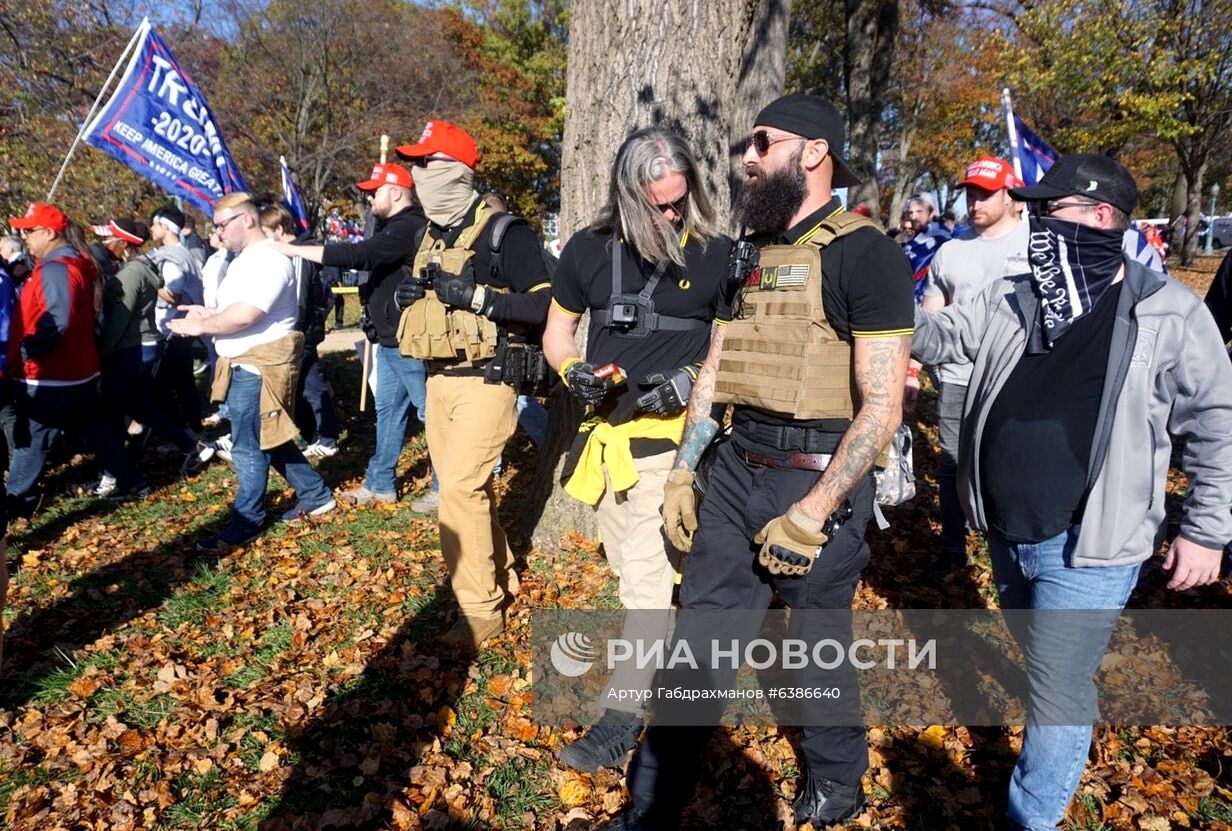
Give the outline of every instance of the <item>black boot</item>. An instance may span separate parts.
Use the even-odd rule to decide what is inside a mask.
[[[650,826],[643,824],[643,812],[633,808],[626,808],[603,824],[595,826],[594,831],[651,831]]]
[[[814,828],[821,829],[833,823],[852,818],[862,812],[865,802],[865,795],[861,784],[847,785],[806,773],[806,778],[798,793],[793,805],[796,823],[811,822]]]
[[[629,751],[635,746],[643,725],[641,716],[614,710],[604,710],[600,720],[580,738],[561,749],[559,756],[562,762],[577,770],[594,773],[599,767],[617,767]]]

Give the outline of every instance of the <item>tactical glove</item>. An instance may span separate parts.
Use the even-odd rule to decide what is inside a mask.
[[[394,296],[395,304],[400,311],[408,308],[426,295],[425,287],[418,282],[412,275],[407,274],[397,286]]]
[[[647,376],[638,386],[652,388],[637,399],[638,410],[662,416],[672,416],[685,409],[697,371],[695,367],[691,365],[665,373],[655,373]]]
[[[378,343],[378,333],[375,325],[372,320],[367,306],[362,306],[359,322],[360,327],[364,335],[369,342]]]
[[[474,282],[461,276],[450,275],[435,281],[435,289],[438,298],[445,306],[470,310],[476,290],[476,286]]]
[[[667,477],[664,494],[663,512],[666,536],[673,547],[682,552],[688,552],[691,548],[694,536],[698,526],[696,496],[693,486],[695,476],[692,471],[681,469],[673,469]]]
[[[567,362],[560,373],[564,382],[572,394],[585,404],[596,405],[603,399],[608,389],[607,380],[596,375],[594,366],[579,359],[575,358]]]
[[[810,571],[823,546],[829,541],[829,535],[821,529],[825,523],[816,521],[803,512],[798,503],[794,503],[785,514],[773,519],[764,526],[754,538],[754,542],[761,545],[758,561],[773,575],[802,576]]]

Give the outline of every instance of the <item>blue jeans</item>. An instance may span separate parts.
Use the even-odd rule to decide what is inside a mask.
[[[537,446],[542,446],[545,440],[548,421],[548,412],[537,399],[528,395],[519,395],[516,403],[519,425],[527,434]]]
[[[305,436],[311,436],[322,445],[336,446],[339,436],[339,428],[333,390],[326,378],[315,346],[306,346],[301,361],[297,402],[297,422]]]
[[[9,498],[23,507],[32,507],[37,501],[34,489],[55,441],[63,430],[77,431],[86,441],[102,467],[116,477],[118,490],[122,492],[142,488],[145,480],[124,449],[100,401],[95,379],[83,383],[60,386],[29,386],[23,382],[15,382],[13,390],[17,418],[14,426],[7,489]]]
[[[395,481],[397,465],[405,438],[410,409],[413,405],[421,424],[426,422],[426,372],[422,361],[402,356],[397,348],[377,345],[376,393],[375,400],[377,421],[376,449],[369,462],[365,476],[364,486],[373,493],[394,495],[396,491]]]
[[[260,395],[262,382],[261,375],[234,368],[226,398],[230,414],[232,445],[231,456],[238,483],[232,516],[223,537],[242,538],[259,532],[265,525],[264,499],[271,463],[294,489],[298,500],[313,506],[324,504],[332,498],[331,491],[293,442],[289,441],[270,451],[260,449]]]
[[[1008,817],[1031,831],[1052,831],[1059,824],[1078,785],[1087,759],[1092,733],[1091,722],[1097,711],[1094,675],[1102,659],[1113,628],[1138,579],[1140,564],[1109,567],[1073,567],[1070,560],[1078,539],[1078,525],[1054,537],[1035,544],[1012,544],[993,532],[987,534],[994,576],[1003,609],[1060,610],[1112,610],[1109,614],[1080,613],[1038,616],[1011,627],[1027,655],[1030,703],[1022,750],[1010,779]]]

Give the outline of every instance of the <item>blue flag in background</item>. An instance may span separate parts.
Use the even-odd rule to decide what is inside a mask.
[[[248,189],[223,140],[213,114],[205,100],[159,36],[152,29],[147,18],[138,29],[139,39],[126,69],[112,97],[86,129],[83,138],[172,195],[180,197],[209,216],[216,201],[228,192]]]
[[[310,225],[305,208],[294,182],[284,156],[280,156],[281,179],[283,194],[283,204],[294,219],[299,233],[305,233],[310,229]]]
[[[1022,178],[1027,186],[1037,184],[1046,172],[1058,158],[1058,153],[1044,141],[1031,131],[1018,116],[1013,115],[1018,142],[1017,153],[1021,166]]]

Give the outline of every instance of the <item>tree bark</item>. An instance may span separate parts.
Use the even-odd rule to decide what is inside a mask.
[[[1187,166],[1184,170],[1188,194],[1186,212],[1186,230],[1181,253],[1181,265],[1186,266],[1192,265],[1198,254],[1200,217],[1202,213],[1202,187],[1206,164],[1204,160],[1201,165],[1194,168]]]
[[[782,92],[790,0],[708,0],[704,2],[633,0],[579,0],[572,5],[567,80],[567,102],[562,148],[560,238],[564,240],[591,222],[605,203],[612,159],[628,133],[643,126],[660,125],[680,131],[692,145],[721,223],[731,227],[731,207],[744,141],[760,108]],[[562,401],[550,407],[549,435],[561,435],[561,447],[543,448],[531,488],[546,497],[532,537],[535,547],[552,550],[569,529],[593,537],[596,533],[592,509],[565,494],[559,484],[562,455],[576,430],[579,414]],[[587,331],[584,319],[578,331]]]
[[[894,48],[898,30],[898,0],[846,0],[847,36],[844,56],[847,96],[847,115],[849,140],[848,163],[862,182],[849,192],[848,205],[863,202],[870,206],[879,206],[878,166],[879,132],[893,62]],[[896,222],[898,217],[891,215],[888,222]]]

